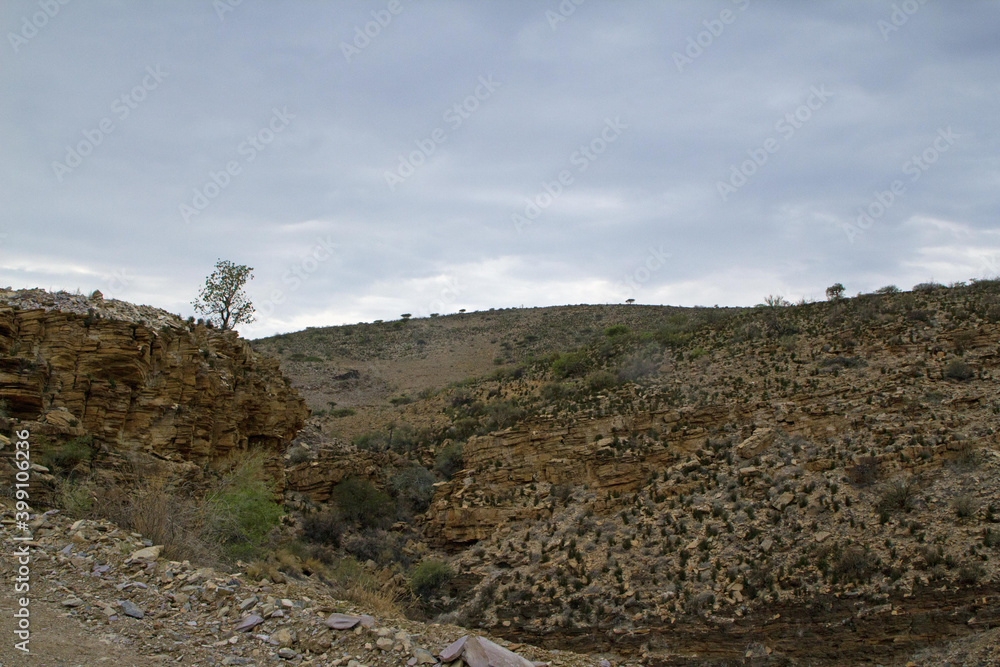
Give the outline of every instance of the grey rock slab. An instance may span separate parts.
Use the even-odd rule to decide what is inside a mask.
[[[250,630],[264,622],[264,620],[260,615],[252,614],[245,617],[232,629],[236,632],[246,632]]]
[[[120,600],[118,603],[124,614],[133,618],[140,619],[144,618],[145,612],[131,601],[125,600]]]
[[[346,630],[351,629],[360,623],[361,619],[359,616],[337,613],[333,613],[324,621],[325,625],[336,630]]]

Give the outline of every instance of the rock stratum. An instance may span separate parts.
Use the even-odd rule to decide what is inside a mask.
[[[235,332],[218,330],[184,320],[162,310],[102,299],[33,290],[0,292],[0,403],[7,415],[22,422],[35,434],[53,443],[88,434],[100,449],[116,455],[135,453],[183,467],[212,465],[236,450],[259,448],[278,455],[301,427],[309,410],[286,381],[277,362],[257,354]],[[283,472],[275,467],[275,481],[280,490],[283,485]]]

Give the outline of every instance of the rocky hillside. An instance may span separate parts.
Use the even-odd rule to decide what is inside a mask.
[[[493,312],[312,330],[255,342],[255,347],[278,354],[292,381],[320,411],[287,456],[291,505],[309,515],[330,504],[337,511],[338,489],[349,476],[364,478],[402,500],[398,479],[426,479],[428,494],[413,519],[397,528],[409,546],[396,554],[384,550],[375,560],[390,569],[435,550],[460,576],[425,608],[447,620],[487,628],[512,639],[552,643],[584,652],[606,650],[660,664],[717,664],[744,660],[770,664],[896,664],[962,646],[991,651],[1000,617],[1000,448],[996,427],[1000,396],[995,379],[1000,338],[1000,283],[983,281],[950,288],[934,285],[797,306],[775,305],[739,310],[614,306]]]
[[[501,645],[453,626],[426,625],[401,618],[368,615],[369,610],[336,599],[322,582],[312,579],[272,581],[235,572],[164,559],[159,548],[104,521],[71,520],[51,511],[31,522],[30,632],[27,655],[14,647],[14,639],[0,645],[0,663],[7,665],[98,665],[112,661],[131,667],[170,664],[197,665],[297,665],[350,666],[440,664],[439,656],[475,665],[476,650],[487,650],[494,664],[533,667],[535,663],[569,667],[595,666],[597,658],[556,651],[552,652],[498,639]],[[21,544],[10,539],[16,534],[13,503],[0,498],[0,571],[5,581],[14,581]],[[11,585],[0,589],[0,627],[6,636],[14,638],[20,604]]]
[[[303,402],[287,384],[276,361],[261,356],[233,332],[210,329],[161,310],[103,299],[98,292],[90,297],[37,290],[9,291],[0,292],[0,409],[4,420],[15,419],[35,437],[35,458],[67,467],[86,459],[109,463],[139,457],[186,477],[227,457],[232,451],[259,448],[276,453],[283,451],[309,414]],[[275,481],[280,488],[283,480],[280,467],[275,467]]]

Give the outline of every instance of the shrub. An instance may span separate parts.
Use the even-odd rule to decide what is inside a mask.
[[[881,294],[885,295],[890,294],[898,294],[901,290],[895,285],[890,284],[879,288],[874,292],[877,294]]]
[[[330,411],[330,416],[337,418],[342,418],[355,415],[356,411],[350,408],[337,408]]]
[[[552,401],[569,397],[574,393],[574,389],[571,384],[560,382],[549,382],[541,387],[540,394],[545,400]]]
[[[591,374],[587,378],[587,387],[592,391],[597,392],[606,390],[614,387],[617,383],[617,379],[615,375],[609,371],[603,370]]]
[[[462,469],[463,464],[462,451],[461,445],[457,443],[450,443],[440,450],[435,459],[435,470],[447,480],[451,478],[455,473]]]
[[[838,282],[831,286],[826,289],[826,295],[827,299],[832,301],[842,299],[844,294],[845,288],[842,284]]]
[[[921,555],[924,560],[924,569],[932,569],[945,562],[945,554],[940,546],[936,547],[928,546],[921,549]]]
[[[977,510],[977,506],[974,498],[968,494],[962,494],[954,499],[952,503],[952,507],[956,515],[960,519],[967,519],[973,516]]]
[[[342,516],[336,509],[327,508],[320,512],[309,515],[302,520],[302,534],[305,539],[313,543],[329,545],[336,547],[340,546],[341,539],[346,529],[346,524]]]
[[[351,555],[363,562],[370,560],[381,565],[388,565],[392,563],[400,563],[407,567],[410,562],[405,550],[405,538],[400,533],[390,532],[380,528],[367,528],[359,533],[351,534],[343,540],[343,548]]]
[[[249,559],[256,557],[272,529],[277,526],[283,510],[273,499],[273,494],[263,479],[263,455],[251,454],[236,460],[234,466],[222,479],[217,489],[206,498],[209,512],[208,531],[221,547],[226,557],[233,560],[237,558]]]
[[[1000,546],[1000,531],[996,531],[989,528],[984,529],[983,541],[983,545],[988,548],[994,548]]]
[[[426,601],[436,594],[452,580],[454,574],[451,568],[444,562],[431,559],[424,559],[411,571],[410,578],[411,591]]]
[[[561,354],[556,357],[552,363],[551,367],[553,372],[556,376],[561,378],[577,376],[581,375],[585,372],[588,365],[588,360],[584,351],[576,351]]]
[[[943,374],[945,378],[961,381],[966,381],[976,376],[974,369],[966,363],[958,360],[954,360],[948,364],[944,370]]]
[[[387,526],[392,521],[394,505],[389,495],[378,489],[369,481],[355,476],[351,476],[339,483],[333,490],[331,498],[339,508],[345,520],[364,528]]]
[[[294,465],[310,460],[311,456],[310,450],[306,447],[296,447],[289,452],[288,464]]]
[[[481,426],[478,420],[472,417],[463,417],[454,421],[454,422],[448,430],[448,435],[457,440],[463,440],[480,431]]]
[[[859,547],[849,547],[840,557],[833,566],[833,572],[842,580],[858,582],[863,582],[869,580],[877,565],[877,559],[869,552]]]
[[[606,337],[612,338],[620,336],[628,333],[629,329],[626,325],[622,324],[618,324],[609,327],[605,329],[604,333]]]
[[[658,368],[658,364],[650,356],[638,354],[627,359],[617,373],[617,379],[619,382],[636,381],[644,377],[654,374]]]
[[[93,459],[95,452],[92,435],[78,436],[63,444],[54,446],[46,450],[41,458],[42,464],[54,471],[65,474],[69,472],[79,464],[89,462]]]
[[[877,459],[871,456],[865,456],[859,458],[854,466],[848,470],[848,477],[851,482],[860,486],[866,486],[874,483],[878,479],[879,473],[879,464]]]
[[[917,485],[910,479],[896,479],[886,485],[883,489],[877,505],[878,510],[882,512],[903,510],[901,511],[909,511],[915,507],[917,492]]]
[[[933,282],[924,282],[913,286],[912,291],[917,292],[930,292],[934,291],[938,289],[945,289],[945,285]]]
[[[369,432],[357,436],[352,440],[352,444],[360,450],[377,451],[383,451],[389,448],[389,438],[387,434],[380,432]]]
[[[435,477],[432,473],[421,466],[415,464],[397,471],[389,481],[390,492],[395,496],[400,506],[417,513],[425,511],[429,506],[434,494]]]
[[[864,366],[865,364],[864,360],[858,357],[842,356],[823,358],[818,364],[820,368],[854,368]]]
[[[691,341],[693,335],[689,332],[670,327],[666,327],[659,330],[655,335],[655,339],[662,345],[669,348],[676,348],[683,347]]]
[[[979,582],[986,574],[985,570],[980,564],[964,564],[959,568],[958,575],[958,582],[964,585],[973,585]]]
[[[498,430],[511,426],[524,417],[525,411],[515,403],[511,401],[498,400],[488,403],[485,408],[486,426],[491,430]]]

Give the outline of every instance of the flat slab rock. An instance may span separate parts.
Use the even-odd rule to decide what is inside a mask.
[[[129,600],[121,600],[117,602],[121,608],[123,613],[127,616],[138,619],[142,619],[145,614],[143,610]]]
[[[359,624],[367,628],[371,628],[375,626],[375,621],[374,617],[367,615],[354,615],[335,613],[329,616],[324,622],[328,627],[338,630],[345,630],[354,628]]]
[[[257,626],[264,622],[264,620],[260,615],[252,614],[243,618],[232,630],[236,632],[247,632]]]
[[[441,662],[446,663],[451,662],[461,657],[469,667],[537,667],[534,663],[491,641],[482,637],[473,635],[466,635],[445,648],[439,655]]]

